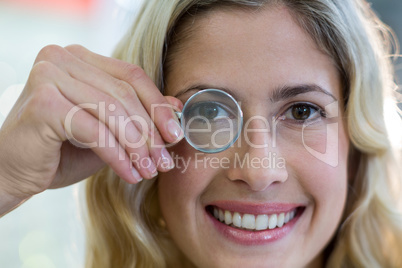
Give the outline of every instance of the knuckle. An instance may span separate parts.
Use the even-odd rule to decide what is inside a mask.
[[[57,57],[55,58],[58,58],[62,56],[65,51],[63,48],[57,45],[50,45],[43,47],[39,52],[36,61],[40,61],[49,59]]]
[[[119,98],[123,100],[127,99],[131,99],[135,94],[135,92],[133,88],[126,82],[122,80],[116,80],[115,83],[115,93]]]
[[[125,115],[125,111],[124,108],[119,100],[112,96],[105,94],[105,95],[102,100],[106,106],[106,113],[110,116],[114,116]]]
[[[54,85],[50,84],[51,83],[46,83],[36,88],[36,89],[31,99],[31,103],[44,107],[49,107],[53,106],[57,99],[57,90]]]
[[[85,52],[86,49],[82,46],[77,44],[71,44],[73,45],[69,45],[65,47],[66,50],[73,54],[80,54],[84,52]]]
[[[90,131],[87,135],[88,136],[88,140],[85,142],[90,142],[97,141],[101,143],[105,143],[106,144],[108,137],[109,136],[113,136],[111,132],[108,129],[106,125],[101,122],[97,120],[92,120],[88,122]],[[108,133],[105,136],[101,135],[101,133]]]
[[[123,68],[124,72],[124,77],[127,77],[127,81],[134,81],[145,79],[147,76],[145,72],[142,68],[137,65],[131,64],[125,64],[127,65]]]
[[[107,109],[107,113],[114,114],[119,114],[119,113],[121,110],[121,105],[119,101],[115,98],[111,96],[107,95],[101,100],[105,103]]]
[[[142,136],[143,142],[145,142],[151,138],[153,134],[151,131],[152,131],[151,126],[146,122],[139,122],[138,118],[135,119],[137,120],[132,120],[132,122],[135,127]]]
[[[55,110],[59,106],[57,101],[58,97],[54,85],[48,84],[41,84],[43,85],[36,87],[32,95],[26,105],[24,109],[25,114],[32,115],[35,117],[35,115],[39,117],[39,120],[42,116],[46,116],[50,112]]]
[[[116,99],[112,97],[109,97],[107,101],[106,99],[106,102],[108,106],[107,113],[116,116],[120,116],[125,115],[125,111],[120,102]]]
[[[43,61],[36,62],[32,68],[30,75],[32,77],[48,77],[46,76],[52,75],[53,69],[54,71],[55,66],[54,64],[48,61]]]
[[[129,148],[132,149],[136,150],[140,150],[144,152],[144,154],[147,154],[148,153],[147,149],[145,137],[141,136],[139,132],[135,131],[137,133],[127,136],[121,133],[127,129],[120,129],[119,132],[119,139],[121,142],[123,144]]]
[[[52,82],[51,81],[55,78],[53,77],[57,77],[57,65],[56,67],[53,63],[46,61],[40,61],[36,63],[35,63],[31,70],[25,89],[29,94],[33,94],[32,93],[42,89],[43,87],[48,88]]]
[[[120,123],[124,124],[124,122],[119,122],[123,119],[121,118],[126,118],[126,112],[124,108],[121,104],[117,99],[111,97],[107,97],[105,100],[106,108],[106,113],[108,120],[107,120],[104,122],[109,122],[112,117],[116,120],[116,123],[114,124]],[[116,126],[117,129],[120,129],[120,125]]]

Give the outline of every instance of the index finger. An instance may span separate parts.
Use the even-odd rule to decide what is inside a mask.
[[[67,50],[83,61],[96,67],[116,78],[124,81],[130,84],[134,89],[139,99],[158,129],[164,140],[168,142],[177,142],[183,138],[183,132],[176,116],[170,104],[162,94],[151,79],[146,74],[144,70],[137,66],[120,60],[103,56],[92,52],[81,46],[75,45],[66,47]]]

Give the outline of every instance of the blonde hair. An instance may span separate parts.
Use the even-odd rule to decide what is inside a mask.
[[[311,0],[307,1],[275,0],[147,0],[133,26],[117,47],[114,57],[140,66],[162,91],[165,61],[176,38],[180,35],[180,31],[175,31],[177,25],[185,25],[182,20],[191,19],[216,8],[224,6],[257,9],[267,4],[281,4],[289,8],[298,23],[315,41],[319,47],[333,59],[343,79],[345,115],[351,144],[349,163],[350,182],[347,202],[342,222],[334,238],[325,250],[326,267],[402,267],[402,217],[396,206],[400,193],[401,174],[397,157],[386,131],[384,113],[384,100],[396,92],[389,55],[391,45],[389,31],[378,19],[364,0]],[[177,267],[189,265],[169,237],[159,220],[160,214],[157,196],[157,180],[144,181],[137,185],[129,185],[116,176],[110,168],[106,167],[87,181],[88,229],[87,267]]]

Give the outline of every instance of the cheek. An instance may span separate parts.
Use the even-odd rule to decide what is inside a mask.
[[[309,243],[305,244],[303,254],[307,256],[313,253],[318,254],[333,237],[340,223],[343,213],[346,201],[347,191],[347,160],[348,144],[345,139],[345,143],[340,140],[338,156],[339,162],[337,166],[333,167],[323,162],[315,157],[305,150],[298,150],[294,151],[291,157],[287,159],[287,167],[290,172],[289,179],[293,178],[303,191],[306,196],[311,200],[311,206],[308,206],[305,212],[306,221],[302,222],[301,230],[304,230],[306,238],[308,236]],[[316,141],[315,146],[321,147],[321,143]]]
[[[318,195],[325,194],[331,195],[334,190],[340,196],[344,195],[346,191],[347,173],[347,160],[349,148],[349,141],[342,121],[335,121],[317,126],[307,126],[306,128],[293,130],[288,128],[279,129],[278,147],[282,152],[284,156],[289,170],[293,173],[293,177],[297,178],[301,184],[307,186],[302,188],[311,189],[307,191]],[[340,193],[335,190],[339,189]]]
[[[342,216],[345,205],[347,193],[347,167],[349,144],[348,139],[342,124],[339,124],[339,131],[330,129],[318,135],[314,132],[306,132],[304,139],[304,145],[300,140],[294,139],[287,142],[292,146],[282,146],[283,152],[285,156],[287,168],[289,173],[289,178],[294,178],[308,196],[309,195],[312,202],[312,208],[309,212],[312,223],[315,227],[311,229],[320,233],[319,229],[329,235],[335,230]]]
[[[163,215],[167,221],[181,218],[182,223],[184,218],[194,218],[192,214],[196,210],[196,206],[199,205],[199,200],[205,190],[210,183],[215,174],[214,170],[208,169],[197,163],[197,159],[200,159],[202,154],[196,151],[183,141],[170,149],[171,155],[175,163],[175,168],[167,173],[160,173],[158,180],[158,190],[161,210]]]
[[[317,232],[315,233],[325,232],[329,235],[335,231],[341,219],[345,206],[347,194],[347,168],[349,145],[349,141],[345,132],[340,123],[339,136],[337,131],[336,139],[330,138],[326,135],[318,138],[311,143],[316,148],[324,148],[324,152],[315,155],[304,148],[298,151],[291,162],[292,167],[295,171],[295,175],[305,192],[311,195],[314,210],[311,213],[313,227]],[[315,236],[319,239],[325,239],[321,237]]]
[[[311,195],[314,201],[314,205],[316,210],[329,215],[340,216],[341,213],[345,204],[347,189],[347,180],[346,163],[339,163],[337,167],[331,167],[330,165],[323,163],[315,158],[309,158],[305,157],[306,161],[313,165],[314,169],[309,168],[304,165],[298,168],[300,176],[304,176],[305,179],[301,180],[300,182],[305,190],[307,192]]]

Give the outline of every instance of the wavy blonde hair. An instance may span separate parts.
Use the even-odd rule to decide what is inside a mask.
[[[397,157],[386,130],[384,114],[384,101],[396,92],[393,77],[393,71],[389,56],[392,43],[388,29],[378,19],[364,0],[309,0],[303,1],[277,0],[146,0],[133,26],[117,47],[114,57],[140,66],[162,91],[166,57],[172,56],[171,49],[175,50],[175,43],[186,31],[191,31],[191,20],[214,9],[227,7],[251,9],[257,9],[270,4],[280,4],[289,8],[297,22],[314,40],[322,51],[328,54],[334,61],[342,77],[345,113],[351,145],[349,160],[349,180],[348,199],[342,222],[334,238],[324,251],[326,267],[402,267],[402,218],[397,206],[402,180]],[[129,185],[115,175],[107,166],[88,180],[86,188],[88,211],[87,267],[186,267],[190,266],[171,240],[160,222],[159,204],[157,198],[157,180],[144,181],[137,185]]]

